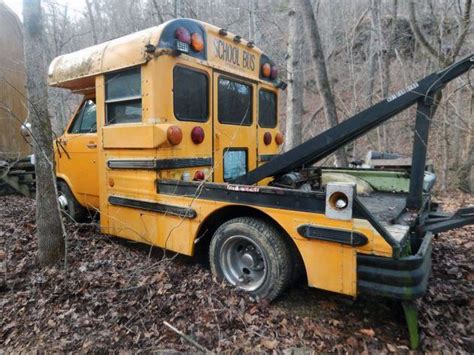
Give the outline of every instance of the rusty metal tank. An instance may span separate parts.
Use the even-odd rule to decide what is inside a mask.
[[[19,19],[13,11],[1,0],[0,1],[0,160],[15,160],[26,156],[31,153],[31,147],[25,140],[21,134],[20,127],[27,117],[26,82],[26,74],[24,57],[22,25]]]

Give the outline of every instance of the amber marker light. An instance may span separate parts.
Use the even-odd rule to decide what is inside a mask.
[[[280,132],[278,132],[275,137],[275,143],[276,141],[277,145],[279,145],[283,144],[284,140],[284,137],[282,133]]]
[[[199,144],[203,142],[205,135],[203,128],[197,126],[193,128],[191,132],[191,139],[195,144]]]
[[[167,131],[167,138],[170,144],[175,145],[177,145],[181,143],[182,139],[182,130],[177,126],[170,126]]]
[[[265,132],[263,136],[263,140],[265,145],[269,145],[270,144],[272,140],[272,136],[270,132]]]
[[[201,52],[204,48],[204,42],[202,36],[198,33],[193,33],[191,36],[191,46],[193,50],[197,52]]]
[[[268,63],[266,63],[262,65],[262,75],[267,78],[270,77],[271,73],[271,65]]]

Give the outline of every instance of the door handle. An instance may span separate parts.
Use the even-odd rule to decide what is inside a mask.
[[[92,142],[91,142],[87,144],[87,147],[91,149],[96,148],[97,146],[97,144]]]

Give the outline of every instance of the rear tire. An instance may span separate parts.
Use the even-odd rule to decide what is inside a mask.
[[[211,241],[209,254],[212,273],[220,280],[225,280],[235,286],[247,292],[254,297],[271,301],[278,297],[289,285],[292,274],[293,264],[290,249],[284,239],[275,227],[259,219],[248,217],[241,217],[230,220],[219,227],[216,231]]]
[[[68,185],[63,181],[58,181],[57,185],[58,187],[58,200],[60,208],[63,214],[66,218],[71,219],[76,222],[82,223],[86,221],[88,213],[87,209],[80,205],[72,193]]]

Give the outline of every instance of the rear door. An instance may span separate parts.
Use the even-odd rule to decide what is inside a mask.
[[[214,182],[227,182],[255,168],[257,163],[256,152],[256,126],[255,111],[256,85],[251,82],[222,73],[214,73],[213,77],[214,99],[213,121],[214,137],[213,142],[214,176]]]

